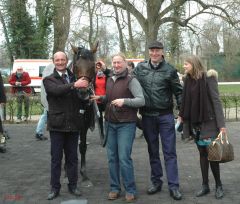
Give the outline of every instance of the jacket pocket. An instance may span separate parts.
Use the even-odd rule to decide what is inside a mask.
[[[48,116],[49,116],[48,122],[49,120],[49,126],[53,128],[61,128],[61,129],[65,127],[64,124],[65,119],[65,115],[64,112],[49,112]]]

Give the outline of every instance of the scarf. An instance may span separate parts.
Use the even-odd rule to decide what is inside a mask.
[[[187,76],[184,83],[183,94],[182,104],[180,112],[183,119],[189,121],[190,124],[197,125],[208,120],[209,118],[207,102],[208,98],[207,89],[206,75],[204,73],[202,78],[196,80],[192,78],[189,76]]]
[[[105,76],[103,72],[104,71],[99,70],[101,71],[97,71],[97,77],[104,77]]]

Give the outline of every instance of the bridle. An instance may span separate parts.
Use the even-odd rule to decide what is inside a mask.
[[[78,79],[82,78],[88,81],[89,83],[88,87],[80,89],[78,89],[78,97],[84,100],[84,101],[88,101],[90,96],[93,95],[94,91],[93,82],[93,77],[85,75],[84,73],[79,73],[82,75],[79,75],[78,68],[78,61],[83,60],[85,60],[87,64],[88,63],[92,63],[95,65],[94,55],[91,51],[86,49],[82,46],[78,47],[77,48],[77,52],[74,53],[73,59],[69,67],[73,73],[76,79]],[[95,66],[94,69],[95,71]]]
[[[81,59],[90,61],[94,62],[94,55],[88,50],[84,48],[86,47],[81,46],[77,48],[79,49],[78,50],[76,54],[74,55],[73,60],[71,64],[72,67],[71,67],[75,75],[75,76],[77,79],[82,78],[86,80],[90,83],[92,82],[92,79],[88,76],[84,75],[76,76],[75,70],[77,70],[77,64],[76,66],[77,61]]]

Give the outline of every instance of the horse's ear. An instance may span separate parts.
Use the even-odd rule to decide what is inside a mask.
[[[71,46],[74,53],[77,54],[78,50],[78,48],[70,43]]]
[[[97,49],[98,49],[99,41],[97,41],[96,45],[92,48],[92,52],[95,53],[96,53]]]

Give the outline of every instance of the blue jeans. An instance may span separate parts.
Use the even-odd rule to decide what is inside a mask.
[[[136,195],[136,189],[133,164],[131,156],[132,151],[132,147],[135,136],[136,128],[136,122],[126,123],[111,123],[106,121],[106,131],[108,136],[107,143],[107,151],[109,168],[110,180],[110,192],[121,192],[120,175],[121,175],[126,194],[131,194]]]
[[[40,134],[43,135],[47,120],[47,111],[45,108],[44,111],[42,115],[41,115],[36,128],[36,134]]]
[[[169,189],[179,189],[178,167],[177,163],[176,146],[176,138],[174,118],[174,114],[166,114],[168,115],[154,116],[142,116],[143,128],[144,136],[148,145],[148,150],[150,162],[151,170],[151,180],[153,184],[158,185],[162,185],[162,181],[163,171],[159,154],[159,135],[160,135],[162,147],[162,150],[164,158],[167,177]]]

